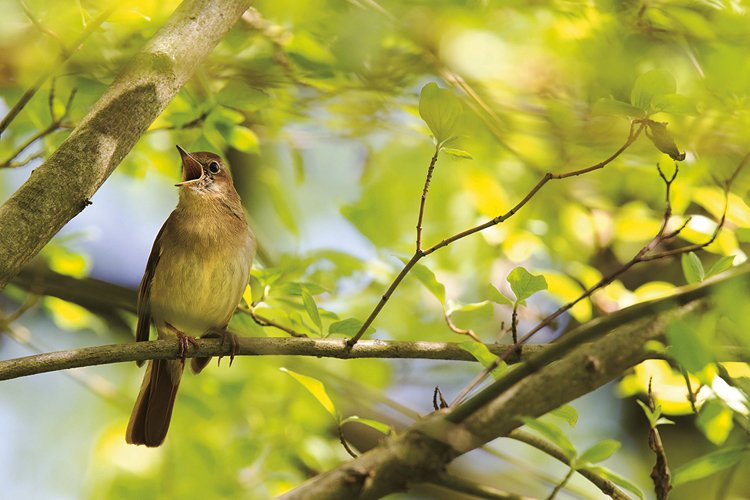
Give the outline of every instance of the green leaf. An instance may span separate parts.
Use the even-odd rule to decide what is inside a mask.
[[[465,341],[458,344],[460,348],[470,353],[484,368],[488,368],[494,364],[498,359],[498,357],[489,351],[489,349],[484,344],[474,341]],[[500,377],[507,369],[507,364],[502,361],[492,370],[491,375],[496,379]]]
[[[436,278],[434,273],[424,265],[418,263],[412,268],[411,273],[445,306],[445,287]],[[399,259],[406,264],[409,259],[401,258]]]
[[[694,373],[700,372],[705,366],[713,361],[713,352],[711,342],[706,336],[701,334],[703,331],[695,321],[690,322],[683,320],[675,320],[667,327],[667,339],[670,345],[670,354],[675,359],[689,372]]]
[[[637,404],[641,407],[649,422],[651,428],[655,428],[659,419],[661,415],[661,408],[658,404],[653,412],[647,404],[640,400],[636,400]]]
[[[439,88],[436,83],[429,83],[422,88],[419,103],[419,111],[420,115],[430,129],[437,143],[440,144],[452,137],[459,117],[462,111],[462,104],[451,90]]]
[[[659,151],[660,151],[668,155],[675,161],[683,161],[687,155],[683,152],[680,152],[677,146],[674,138],[671,133],[667,131],[667,123],[659,122],[648,120],[647,123],[649,134],[647,134]]]
[[[360,416],[351,416],[346,418],[341,421],[341,425],[350,422],[356,422],[370,427],[386,435],[392,434],[394,430],[392,426],[386,423],[371,419],[359,417]]]
[[[723,445],[733,428],[733,415],[731,410],[725,405],[717,399],[710,399],[701,406],[696,422],[697,427],[701,430],[707,439],[717,446]]]
[[[512,305],[513,301],[509,298],[502,294],[494,285],[490,284],[489,294],[490,296],[490,300],[498,304],[503,305]]]
[[[360,320],[353,318],[349,318],[332,323],[329,327],[329,334],[342,334],[347,336],[351,336],[357,333],[363,324]],[[367,332],[369,333],[375,330],[373,327],[368,327]]]
[[[449,301],[450,305],[446,310],[446,314],[450,315],[456,312],[473,312],[487,307],[491,302],[486,300],[480,302],[463,304],[459,303],[452,303],[452,301]]]
[[[468,152],[460,149],[452,148],[442,148],[441,151],[456,158],[463,159],[467,159],[472,160],[473,156]]]
[[[529,417],[520,417],[519,419],[527,426],[549,440],[560,448],[568,459],[572,461],[576,458],[577,452],[573,444],[562,431],[561,429],[553,424]]]
[[[645,116],[645,111],[630,104],[617,100],[609,98],[601,98],[593,105],[593,112],[602,115],[617,115],[638,118]]]
[[[654,110],[674,114],[687,114],[692,115],[697,114],[697,111],[695,103],[692,99],[686,96],[678,94],[666,94],[654,97],[651,103]]]
[[[682,255],[681,260],[682,267],[684,276],[688,284],[692,284],[702,282],[705,278],[705,274],[704,269],[699,257],[694,252],[690,252]]]
[[[599,442],[589,448],[579,455],[577,461],[581,463],[585,462],[589,464],[596,463],[606,460],[620,448],[621,444],[618,440],[608,439]]]
[[[639,489],[639,487],[625,478],[605,467],[601,466],[589,466],[588,469],[617,485],[635,494],[639,499],[644,500],[644,493]]]
[[[724,256],[717,260],[709,269],[705,274],[705,278],[717,275],[731,268],[733,264],[735,258],[734,254],[729,256]]]
[[[319,311],[314,299],[310,293],[307,289],[303,287],[301,293],[303,304],[308,315],[313,322],[318,328],[318,332],[322,334],[322,323]]]
[[[230,131],[228,139],[229,144],[236,149],[243,152],[256,154],[260,152],[259,145],[259,140],[255,133],[249,128],[241,126],[235,126]]]
[[[332,401],[328,395],[322,382],[312,377],[300,374],[282,366],[281,371],[289,374],[311,393],[315,398],[326,410],[330,414],[338,421],[339,419],[338,413]]]
[[[512,270],[508,275],[507,279],[515,295],[518,302],[523,301],[537,292],[543,290],[547,290],[547,282],[543,275],[533,275],[524,268],[519,266]]]
[[[568,423],[569,426],[573,427],[577,424],[578,418],[578,413],[575,407],[569,404],[565,404],[548,413],[549,414],[561,419]]]
[[[750,447],[746,445],[723,448],[709,453],[682,465],[674,471],[673,478],[673,483],[675,486],[707,477],[730,467],[736,464],[750,455]]]
[[[269,100],[269,96],[262,92],[240,81],[233,80],[226,84],[218,94],[216,98],[218,103],[226,107],[239,109],[243,111],[254,111],[266,106]]]
[[[655,69],[640,75],[634,84],[631,94],[631,104],[636,107],[645,110],[652,109],[652,102],[655,97],[676,93],[676,82],[673,76],[667,71],[660,69]]]

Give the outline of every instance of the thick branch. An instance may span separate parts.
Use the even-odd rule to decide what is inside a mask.
[[[24,184],[0,209],[0,256],[0,289],[71,219],[90,204],[90,199],[135,144],[140,137],[193,73],[198,65],[211,51],[250,4],[250,0],[185,0],[162,28],[107,90],[90,112],[53,155],[39,167]]]
[[[475,361],[471,354],[452,342],[417,342],[372,340],[359,342],[353,349],[346,348],[346,339],[274,338],[239,338],[239,349],[236,356],[285,355],[324,357],[344,359],[369,358],[388,358]],[[0,381],[36,374],[60,370],[121,362],[155,359],[175,359],[179,358],[177,342],[172,340],[157,340],[149,342],[139,342],[91,347],[34,355],[0,362]],[[197,339],[198,351],[191,349],[187,357],[230,355],[231,345],[222,346],[220,340],[208,339]],[[509,346],[499,344],[486,344],[491,352],[498,354]],[[546,347],[541,345],[528,345],[529,352],[538,352]]]
[[[690,288],[676,296],[634,306],[613,315],[583,326],[519,366],[456,409],[431,415],[400,434],[354,460],[316,477],[280,498],[288,499],[379,498],[391,492],[406,490],[411,484],[427,481],[439,474],[452,459],[498,437],[507,435],[520,425],[519,416],[539,416],[610,381],[646,357],[643,346],[647,341],[661,337],[672,320],[683,317],[705,304],[705,295],[723,283],[743,283],[747,281],[746,270],[712,284]]]

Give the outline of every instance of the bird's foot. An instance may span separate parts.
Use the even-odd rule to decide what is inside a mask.
[[[166,323],[167,328],[171,330],[176,336],[178,341],[178,354],[182,361],[184,362],[186,358],[189,351],[191,344],[196,351],[199,349],[199,345],[196,339],[193,337],[185,334],[170,324]]]
[[[224,330],[221,334],[221,343],[222,349],[226,343],[229,343],[230,349],[230,359],[229,366],[231,367],[235,356],[239,351],[239,340],[237,335],[231,332]],[[221,359],[225,356],[222,355],[218,357],[217,365],[220,366]]]

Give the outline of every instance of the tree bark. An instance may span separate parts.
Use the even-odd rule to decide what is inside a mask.
[[[213,49],[249,6],[251,0],[185,0],[176,10],[164,26],[134,58],[65,141],[0,208],[0,290],[21,270],[64,225],[91,203],[91,197],[125,157],[145,131],[192,75],[197,67]]]
[[[284,500],[309,499],[375,499],[397,491],[406,491],[411,484],[429,481],[441,474],[451,460],[498,437],[505,436],[521,425],[520,416],[540,416],[607,383],[647,357],[643,347],[647,341],[662,337],[671,322],[709,305],[709,294],[725,284],[747,283],[747,267],[728,277],[696,287],[690,287],[675,296],[637,305],[614,314],[591,322],[566,335],[562,341],[533,356],[464,403],[452,409],[434,413],[372,450],[347,463],[311,479],[297,488],[279,497]]]

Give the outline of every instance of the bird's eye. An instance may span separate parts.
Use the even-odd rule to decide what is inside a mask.
[[[214,161],[210,163],[208,168],[211,173],[215,174],[219,172],[220,168],[219,163]]]

